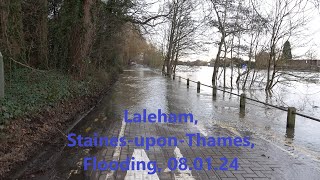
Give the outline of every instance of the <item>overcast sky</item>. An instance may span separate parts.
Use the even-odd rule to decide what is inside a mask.
[[[305,15],[308,19],[308,23],[303,27],[301,27],[301,31],[300,36],[296,36],[289,39],[292,47],[292,55],[301,58],[308,58],[304,56],[307,52],[312,52],[319,60],[320,58],[320,10],[317,10],[312,6],[313,9],[306,12]],[[206,42],[210,44],[202,44],[202,48],[197,51],[183,58],[184,61],[188,60],[193,61],[198,59],[202,60],[207,61],[215,57],[217,50],[217,46],[213,42],[217,41],[220,37],[218,32],[217,34],[217,29],[205,27],[205,28],[199,30],[199,34],[203,34],[197,36],[197,41]],[[159,46],[163,43],[166,25],[160,25],[153,29],[150,34],[146,35],[148,39]],[[203,11],[207,7],[203,7],[204,3],[202,3],[193,14],[194,18],[197,19],[203,17],[204,13],[208,13]],[[163,0],[159,0],[159,1],[150,7],[150,13],[158,13],[159,8],[163,8]],[[262,12],[266,13],[270,12],[266,9],[270,9],[273,5],[270,0],[268,0],[266,5],[263,6]],[[157,0],[148,0],[148,2],[157,2]],[[311,3],[309,6],[311,7]],[[242,58],[246,59],[245,57]]]

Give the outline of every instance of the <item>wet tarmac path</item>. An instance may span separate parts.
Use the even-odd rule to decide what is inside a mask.
[[[188,143],[187,133],[197,133],[204,137],[238,137],[250,136],[255,148],[234,147],[191,147],[186,143],[179,142],[178,146],[165,147],[153,146],[150,150],[131,144],[125,146],[88,148],[84,147],[65,147],[61,155],[53,164],[49,171],[45,172],[43,176],[35,178],[40,179],[99,179],[103,180],[114,179],[192,179],[221,179],[225,180],[240,179],[250,180],[257,179],[261,180],[266,179],[320,179],[320,172],[318,168],[296,157],[280,147],[247,131],[240,131],[233,128],[222,127],[215,121],[222,118],[231,118],[228,114],[232,113],[239,117],[237,106],[231,106],[220,100],[215,100],[207,94],[197,94],[194,85],[187,89],[183,83],[169,79],[147,68],[135,67],[124,72],[109,94],[105,97],[100,105],[82,121],[81,125],[76,128],[73,133],[84,136],[92,136],[96,135],[110,137],[126,137],[128,141],[134,141],[135,137],[175,137]],[[89,169],[84,171],[84,161],[85,157],[95,157],[99,160],[112,161],[124,161],[128,158],[148,162],[155,161],[161,171],[149,176],[148,170],[125,171],[108,169],[104,171]],[[124,110],[134,113],[141,113],[144,108],[149,112],[156,112],[160,109],[166,113],[192,113],[197,121],[197,125],[190,123],[124,123]],[[196,171],[193,162],[195,158],[207,159],[212,158],[212,167],[220,167],[223,162],[222,157],[232,160],[237,157],[239,166],[237,170],[230,168],[224,171],[205,168]],[[188,170],[168,170],[168,160],[187,158]],[[207,167],[209,163],[205,161],[202,167]]]

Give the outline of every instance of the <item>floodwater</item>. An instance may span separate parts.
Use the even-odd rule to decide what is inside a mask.
[[[303,159],[308,159],[313,163],[319,165],[320,157],[320,122],[298,116],[296,116],[296,127],[294,131],[286,130],[286,122],[287,112],[279,110],[248,100],[246,104],[246,112],[244,117],[239,114],[239,98],[229,94],[218,91],[216,103],[212,104],[212,89],[202,86],[200,96],[202,100],[209,102],[208,107],[212,108],[210,116],[207,115],[208,123],[214,124],[231,129],[256,135],[266,140],[271,142],[289,152],[294,156]],[[263,78],[266,72],[262,71],[258,75],[259,78],[252,88],[252,90],[232,90],[233,93],[240,94],[244,92],[246,96],[260,101],[283,107],[295,107],[298,112],[320,119],[320,73],[316,72],[287,72],[297,77],[287,76],[285,80],[274,87],[271,95],[267,95],[264,89]],[[212,67],[193,67],[179,66],[177,69],[177,75],[191,80],[198,81],[204,84],[211,85],[211,81],[213,69]],[[226,87],[230,87],[230,78],[231,70],[227,69]],[[223,80],[223,73],[218,81],[218,85],[222,90]],[[190,82],[191,89],[195,89],[197,84]],[[186,84],[186,79],[181,82]],[[225,90],[231,91],[229,88]],[[234,75],[237,76],[237,71]]]
[[[286,132],[286,112],[281,111],[273,108],[268,108],[260,104],[248,101],[245,114],[239,113],[239,97],[218,91],[216,99],[212,98],[212,89],[201,86],[201,92],[197,93],[196,88],[196,84],[190,82],[190,88],[187,89],[185,79],[180,82],[178,77],[174,82],[172,79],[161,76],[160,72],[139,66],[125,71],[106,97],[102,101],[98,107],[86,117],[81,122],[72,132],[86,136],[92,136],[95,132],[102,136],[118,135],[120,130],[124,109],[132,113],[139,112],[146,108],[148,112],[155,112],[159,109],[167,113],[193,113],[195,119],[199,120],[197,126],[176,128],[176,130],[184,131],[188,128],[195,128],[203,134],[216,134],[221,128],[226,129],[239,136],[249,136],[262,138],[266,142],[275,146],[290,154],[297,159],[302,159],[310,165],[320,167],[318,163],[320,159],[320,123],[307,119],[299,117],[296,118],[296,127],[294,132]],[[44,179],[65,179],[84,179],[88,176],[87,172],[83,172],[82,162],[84,157],[97,154],[102,151],[109,153],[114,153],[114,148],[109,149],[89,148],[71,148],[65,147],[62,152],[56,163],[53,164],[50,172],[46,173]],[[304,103],[300,98],[304,99],[305,96],[298,96],[294,94],[297,90],[311,95],[306,96],[310,100],[301,112],[314,116],[319,117],[319,109],[315,108],[310,108],[309,104],[316,106],[320,106],[319,94],[313,92],[317,87],[319,90],[319,84],[307,84],[297,82],[297,87],[288,87],[278,92],[282,101],[291,106],[296,106],[300,112],[299,108]],[[189,68],[185,67],[179,67],[177,74],[209,85],[211,81],[212,68],[208,67]],[[262,90],[246,91],[248,97],[266,101]],[[272,104],[281,105],[278,100],[274,96],[267,101]],[[279,158],[279,162],[284,158],[271,152],[275,157]],[[233,90],[234,93],[243,93]],[[308,168],[303,172],[308,172]],[[268,150],[272,151],[272,147]]]

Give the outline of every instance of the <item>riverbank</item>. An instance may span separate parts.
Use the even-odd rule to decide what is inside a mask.
[[[87,111],[97,104],[99,100],[108,90],[111,85],[117,80],[117,73],[97,73],[85,79],[78,80],[58,72],[53,71],[47,72],[37,72],[25,69],[20,69],[12,74],[10,80],[6,81],[7,85],[6,90],[6,98],[0,101],[0,135],[0,160],[1,164],[0,169],[0,179],[11,177],[15,173],[20,170],[22,166],[40,152],[47,146],[51,144],[62,144],[65,140],[65,131],[72,125],[79,115]]]

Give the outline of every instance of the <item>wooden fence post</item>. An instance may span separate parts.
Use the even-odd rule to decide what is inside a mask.
[[[240,95],[240,110],[243,111],[245,110],[246,99],[246,95],[244,93]]]
[[[179,76],[179,82],[181,82],[181,76]]]
[[[293,128],[286,128],[286,137],[289,138],[294,138],[295,129]]]
[[[3,57],[0,51],[0,98],[4,98],[4,88],[5,84],[4,75],[4,68]]]
[[[189,88],[189,81],[190,81],[188,77],[187,82],[187,88]]]
[[[217,88],[214,84],[213,89],[213,97],[216,98],[217,94]]]
[[[197,83],[197,93],[200,93],[200,84],[201,84],[199,80]]]
[[[287,128],[295,128],[295,121],[296,113],[295,115],[296,111],[296,108],[292,107],[290,107],[288,108],[287,121]]]

